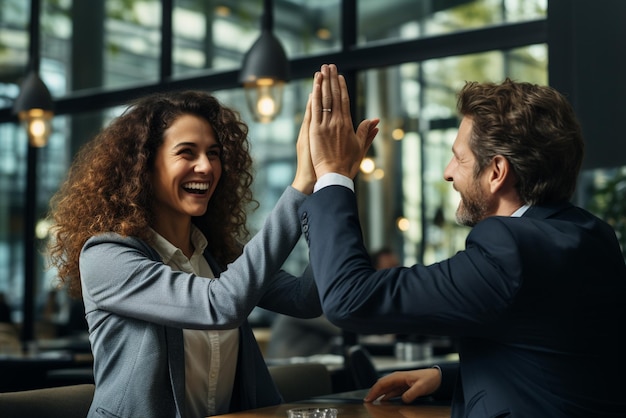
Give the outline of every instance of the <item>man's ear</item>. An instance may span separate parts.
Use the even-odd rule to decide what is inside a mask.
[[[489,181],[490,189],[491,193],[495,193],[504,189],[515,186],[515,175],[509,162],[503,155],[496,155],[492,160],[489,168],[490,172]]]

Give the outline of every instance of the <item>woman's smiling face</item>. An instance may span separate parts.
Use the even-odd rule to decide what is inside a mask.
[[[209,201],[216,188],[222,172],[221,155],[221,147],[215,137],[215,133],[212,127],[205,119],[193,115],[185,114],[176,119],[169,128],[165,130],[163,142],[156,152],[153,177],[153,186],[155,193],[153,212],[157,219],[174,222],[178,219],[189,219],[194,216],[201,216],[206,212]]]

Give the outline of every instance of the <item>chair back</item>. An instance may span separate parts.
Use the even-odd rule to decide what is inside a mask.
[[[377,381],[380,376],[376,369],[369,353],[362,345],[355,345],[348,348],[346,357],[347,367],[354,382],[355,389],[368,389]]]
[[[2,418],[32,418],[36,417],[57,418],[85,418],[88,413],[93,397],[95,385],[91,384],[74,385],[12,392],[0,393],[0,409]]]
[[[329,371],[326,366],[320,363],[296,363],[298,364],[276,365],[268,367],[270,374],[285,402],[290,402],[307,399],[332,393],[332,383]]]

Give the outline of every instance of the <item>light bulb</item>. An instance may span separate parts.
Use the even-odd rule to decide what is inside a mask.
[[[400,231],[405,232],[409,230],[410,228],[410,222],[407,218],[403,217],[399,217],[396,221],[397,227]]]
[[[276,113],[276,105],[274,100],[271,95],[267,86],[260,86],[259,89],[259,96],[257,100],[257,110],[262,119],[268,118],[272,118]]]
[[[282,91],[284,86],[284,82],[279,80],[275,80],[268,78],[261,78],[254,81],[244,84],[246,95],[246,100],[249,108],[255,119],[262,123],[266,123],[272,121],[281,110],[282,102]]]
[[[23,124],[25,125],[29,139],[30,145],[36,147],[42,147],[46,145],[49,136],[51,132],[51,120],[53,116],[53,112],[40,109],[30,109],[26,111],[19,112],[19,117]]]

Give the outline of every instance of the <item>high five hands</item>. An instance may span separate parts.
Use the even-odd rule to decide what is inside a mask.
[[[312,92],[309,96],[297,143],[297,153],[298,165],[293,186],[307,194],[312,192],[315,181],[328,173],[337,173],[353,179],[358,172],[360,164],[378,131],[379,119],[367,119],[361,122],[354,132],[350,109],[350,103],[346,82],[343,76],[338,74],[337,67],[333,64],[323,64],[319,72],[315,72]],[[381,378],[370,390],[364,401],[387,400],[400,395],[405,403],[409,403],[418,397],[432,393],[441,384],[441,376],[439,370],[433,368],[404,372],[397,372]]]
[[[379,119],[361,121],[355,133],[350,110],[350,100],[345,79],[338,71],[334,64],[323,64],[319,72],[315,74],[311,96],[311,118],[309,131],[311,156],[315,173],[318,179],[323,175],[332,172],[344,175],[352,179],[356,176],[361,162],[378,131]]]
[[[297,143],[297,155],[298,163],[293,187],[310,195],[315,181],[326,173],[337,173],[353,179],[358,172],[360,164],[378,131],[379,118],[362,120],[355,133],[350,110],[350,103],[345,78],[338,74],[337,67],[333,64],[324,64],[314,76],[312,92],[309,96]]]

